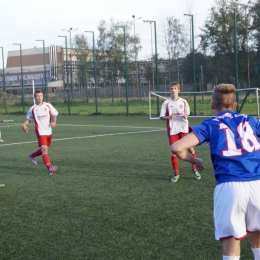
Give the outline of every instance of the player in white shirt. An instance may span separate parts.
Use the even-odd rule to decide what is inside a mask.
[[[187,135],[189,132],[189,128],[188,117],[190,113],[190,109],[187,101],[179,97],[180,87],[179,82],[173,82],[168,86],[170,87],[171,97],[163,102],[160,114],[160,120],[167,120],[166,123],[167,132],[169,140],[170,146],[175,142]],[[179,178],[178,156],[172,154],[171,158],[174,174],[171,180],[173,182],[177,182]],[[195,165],[192,165],[192,169],[196,179],[199,180],[201,179],[200,173],[197,170]],[[190,148],[189,151],[195,159],[196,155],[194,148]]]
[[[28,155],[31,159],[33,164],[37,166],[36,156],[42,156],[43,161],[47,169],[49,174],[51,175],[57,170],[57,166],[51,164],[50,159],[48,153],[48,147],[50,147],[52,139],[52,128],[56,126],[56,119],[58,115],[58,111],[49,103],[43,102],[43,93],[40,89],[35,91],[34,95],[35,103],[28,111],[26,119],[23,125],[23,129],[26,133],[29,131],[28,124],[33,120],[35,124],[35,131],[38,141],[38,146],[41,148]]]

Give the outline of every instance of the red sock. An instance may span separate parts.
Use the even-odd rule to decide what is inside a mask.
[[[38,156],[42,155],[42,151],[41,148],[31,154],[32,157],[34,158]]]
[[[48,170],[51,166],[50,159],[47,153],[43,154],[42,153],[42,158],[44,163]]]
[[[192,165],[192,170],[195,171],[196,171],[196,165]],[[193,153],[192,155],[195,159],[196,157],[196,153]]]
[[[175,174],[175,175],[179,175],[178,162],[178,157],[176,156],[171,156],[173,170]]]

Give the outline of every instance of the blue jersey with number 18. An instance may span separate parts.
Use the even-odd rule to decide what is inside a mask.
[[[215,173],[215,177],[218,184],[226,182],[236,182],[260,180],[260,143],[257,136],[260,136],[260,121],[253,117],[226,110],[221,112],[216,116],[210,119],[203,121],[199,126],[191,127],[193,132],[197,137],[200,145],[205,142],[209,142],[210,146],[210,153]]]

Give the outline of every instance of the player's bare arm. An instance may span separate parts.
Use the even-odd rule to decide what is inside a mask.
[[[51,119],[51,126],[53,129],[56,125],[57,116],[56,118],[56,116],[52,116]]]
[[[160,117],[161,120],[172,120],[174,118],[174,114],[170,114],[172,115]]]
[[[186,114],[182,117],[186,120],[188,120],[188,115]]]
[[[30,122],[31,121],[27,119],[24,123],[22,127],[25,132],[28,132],[29,130],[29,128],[27,126]]]
[[[188,151],[188,149],[189,149],[196,146],[199,142],[197,138],[194,133],[191,133],[171,145],[171,152],[177,156],[181,159],[190,162],[191,164],[195,164],[197,168],[199,171],[203,171],[204,168],[202,159],[198,158],[194,158]]]

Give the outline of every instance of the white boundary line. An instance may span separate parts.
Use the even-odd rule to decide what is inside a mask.
[[[60,126],[77,127],[95,127],[112,128],[126,128],[131,129],[129,128],[138,129],[152,129],[165,130],[165,128],[161,127],[151,127],[133,126],[117,126],[99,125],[80,125],[62,124],[56,124],[56,126]],[[0,125],[0,129],[3,128],[9,127],[20,126],[22,127],[22,123],[11,123],[13,124],[4,125]],[[34,127],[34,123],[32,123],[31,126]]]
[[[67,138],[55,139],[52,140],[53,142],[58,141],[71,140],[80,139],[93,138],[109,136],[123,135],[132,134],[153,133],[151,132],[165,131],[165,129],[155,129],[155,130],[134,132],[130,132],[116,133],[107,134],[99,135],[88,136],[76,137]],[[16,143],[4,144],[0,145],[0,147],[6,146],[19,145],[25,144],[38,143],[38,141],[31,141],[29,142],[22,142]]]
[[[64,126],[75,127],[73,126],[80,127],[96,127],[117,128],[126,128],[141,129],[164,129],[166,128],[154,127],[149,127],[133,126],[115,126],[99,125],[78,125],[62,124],[57,124],[57,126]]]

